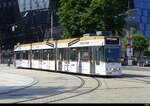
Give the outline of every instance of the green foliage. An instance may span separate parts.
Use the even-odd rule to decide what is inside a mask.
[[[78,37],[82,36],[82,34],[87,33],[91,33],[95,32],[99,30],[108,30],[113,32],[113,33],[117,31],[121,31],[125,24],[125,22],[123,18],[123,16],[119,15],[125,12],[127,8],[126,3],[127,5],[127,1],[125,0],[60,0],[60,8],[59,8],[57,13],[59,17],[59,22],[65,29],[63,36],[63,38]]]
[[[135,52],[136,51],[140,51],[138,52],[146,50],[149,46],[149,42],[144,35],[140,34],[135,34],[133,36],[134,42],[133,43]]]
[[[125,36],[122,38],[121,39],[122,49],[126,50],[124,49],[126,49],[127,41],[127,37]]]
[[[144,56],[150,56],[150,51],[144,51]]]
[[[134,52],[140,53],[139,54],[138,58],[140,58],[143,52],[143,51],[147,50],[147,49],[149,46],[149,42],[144,35],[140,34],[134,34],[133,37],[133,42]],[[122,49],[126,50],[127,42],[127,36],[126,36],[121,39],[122,43]],[[150,53],[150,52],[145,52],[144,55],[149,55]]]

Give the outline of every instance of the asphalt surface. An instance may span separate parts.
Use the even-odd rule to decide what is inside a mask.
[[[111,78],[103,77],[94,77],[78,75],[62,73],[58,73],[47,71],[36,70],[22,69],[17,69],[14,67],[8,67],[5,65],[0,65],[0,87],[1,91],[0,98],[0,103],[145,103],[150,103],[150,71],[150,67],[142,67],[142,68],[135,66],[129,66],[123,67],[123,75],[120,77]]]
[[[150,66],[143,67],[135,66],[123,66],[123,70],[127,70],[138,71],[150,71]]]

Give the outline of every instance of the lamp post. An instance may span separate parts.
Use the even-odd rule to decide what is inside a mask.
[[[49,0],[49,5],[48,16],[48,20],[50,23],[50,38],[47,39],[49,40],[53,40],[53,34],[54,20],[54,5],[53,7],[54,3],[54,0]]]
[[[130,0],[128,0],[128,11],[127,14],[128,18],[127,22],[128,20],[127,25],[127,48],[126,52],[127,56],[127,64],[129,65],[133,65],[133,59],[132,61],[133,53],[133,35],[132,37],[133,33],[133,29],[134,30],[131,25],[132,24],[132,20],[131,22],[129,18],[132,18],[132,11],[130,11]]]

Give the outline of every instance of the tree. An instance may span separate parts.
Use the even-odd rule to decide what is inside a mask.
[[[143,52],[148,49],[149,45],[149,42],[144,35],[136,33],[137,34],[133,34],[133,42],[134,52],[137,52],[138,54],[138,58],[140,58]],[[125,51],[127,44],[127,37],[126,35],[123,39],[122,37],[122,49],[124,49]]]
[[[146,50],[145,52],[144,50],[144,56],[150,56],[150,51]]]
[[[138,34],[134,34],[133,37],[134,41],[133,42],[134,50],[138,52],[139,52],[139,57],[138,57],[139,59],[144,51],[145,50],[147,50],[149,46],[149,42],[144,35],[140,34],[136,33]]]
[[[127,1],[125,0],[60,0],[60,8],[59,8],[57,13],[59,17],[59,21],[62,26],[64,26],[65,30],[63,36],[64,38],[73,37],[79,37],[83,35],[81,34],[87,33],[91,33],[95,32],[99,30],[108,30],[113,32],[114,34],[117,30],[117,32],[120,32],[125,25],[125,23],[122,13],[124,13],[127,9]]]

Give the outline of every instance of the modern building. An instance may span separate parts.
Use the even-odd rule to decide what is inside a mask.
[[[136,9],[137,13],[136,11],[136,22],[138,23],[139,31],[142,35],[143,33],[150,41],[150,0],[134,0],[134,5]]]
[[[19,5],[19,9],[21,13],[22,12],[34,10],[43,9],[48,9],[49,7],[50,1],[52,0],[18,0]]]
[[[58,19],[56,15],[56,10],[59,4],[58,3],[59,0],[0,0],[0,47],[3,49],[9,49],[7,48],[13,49],[13,46],[17,44],[18,43],[26,43],[37,42],[45,40],[49,40],[52,36],[55,39],[59,39],[60,34],[62,31],[63,30],[62,27],[60,27],[58,23]],[[53,36],[49,35],[51,34],[51,27],[53,27]],[[54,17],[51,17],[51,13],[52,15]]]
[[[54,39],[59,39],[60,33],[63,30],[59,31],[61,28],[58,23],[58,19],[56,14],[56,10],[59,4],[58,3],[59,0],[18,0],[19,8],[22,18],[22,20],[17,22],[16,24],[18,27],[15,32],[21,37],[19,43],[24,43],[37,42],[45,40],[49,40],[52,36],[53,38]],[[53,36],[49,35],[51,34],[51,27],[53,27]],[[24,40],[24,39],[28,39],[29,40]],[[18,29],[20,30],[17,30]]]
[[[5,46],[5,48],[10,48],[10,45],[8,45],[14,42],[14,39],[10,39],[14,37],[12,36],[11,31],[11,25],[16,22],[21,18],[20,15],[18,3],[18,0],[0,0],[0,49],[4,47],[2,46]]]

